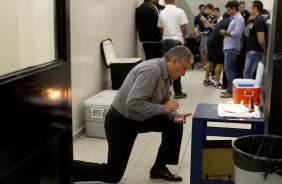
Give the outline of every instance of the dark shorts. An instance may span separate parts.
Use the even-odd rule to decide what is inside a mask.
[[[219,49],[215,47],[208,46],[207,60],[210,62],[212,62],[220,64],[224,64],[224,53],[221,47],[220,49]]]

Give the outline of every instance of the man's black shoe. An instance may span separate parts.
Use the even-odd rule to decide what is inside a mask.
[[[174,96],[174,99],[185,98],[187,97],[187,94],[182,92],[176,92]]]
[[[152,168],[150,171],[150,178],[155,179],[159,179],[159,178],[170,181],[182,181],[182,178],[179,176],[173,174],[169,171],[167,167],[164,167],[166,168],[160,170],[156,170]]]

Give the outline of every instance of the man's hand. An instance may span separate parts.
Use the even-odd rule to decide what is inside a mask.
[[[171,112],[176,109],[178,109],[179,105],[178,101],[174,100],[170,100],[166,102],[165,107],[165,112],[167,113]]]
[[[182,124],[186,123],[186,117],[193,115],[191,114],[193,113],[188,113],[186,114],[178,114],[174,116],[174,122],[178,124]]]
[[[200,19],[202,23],[206,23],[207,21],[207,19],[203,16],[201,16]]]
[[[228,36],[228,32],[226,30],[222,29],[219,31],[220,35],[224,36]]]
[[[204,32],[199,32],[200,37],[204,37],[206,33]]]

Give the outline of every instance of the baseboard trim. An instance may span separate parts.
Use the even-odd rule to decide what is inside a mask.
[[[83,134],[85,133],[85,126],[83,126],[77,130],[73,135],[73,142],[75,140]]]

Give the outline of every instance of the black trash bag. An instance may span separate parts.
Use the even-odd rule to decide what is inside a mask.
[[[244,136],[239,138],[232,142],[234,164],[239,168],[247,171],[256,172],[264,172],[264,179],[267,179],[267,175],[270,173],[276,173],[282,177],[282,137],[278,136],[270,135],[252,135],[250,136]]]

